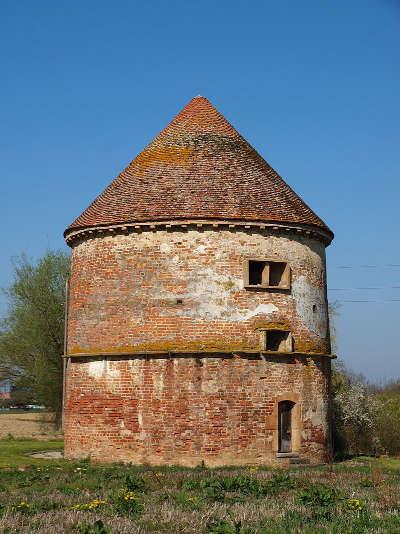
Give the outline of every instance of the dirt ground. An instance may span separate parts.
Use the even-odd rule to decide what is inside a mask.
[[[47,440],[62,435],[56,431],[52,422],[53,418],[52,413],[33,413],[25,412],[23,413],[0,413],[0,439],[6,437],[10,434],[14,437],[30,437],[30,438]]]

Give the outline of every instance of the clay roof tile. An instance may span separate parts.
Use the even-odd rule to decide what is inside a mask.
[[[195,219],[208,219],[290,223],[306,225],[322,229],[332,238],[333,234],[325,224],[284,181],[277,173],[214,107],[206,98],[199,96],[192,99],[168,125],[114,180],[66,230],[65,235],[78,229],[127,223],[170,220]]]

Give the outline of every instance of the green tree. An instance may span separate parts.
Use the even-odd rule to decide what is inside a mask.
[[[399,432],[400,424],[400,381],[398,379],[388,384],[374,388],[375,396],[379,403],[379,410],[377,420],[377,426],[383,449],[387,454],[398,455],[400,452]]]
[[[340,456],[359,454],[376,454],[381,451],[382,446],[377,424],[381,405],[377,396],[373,394],[369,385],[361,375],[356,375],[348,371],[342,362],[338,362],[335,366],[332,383],[334,415],[334,433],[336,453]]]
[[[37,401],[55,412],[57,424],[60,422],[62,406],[62,362],[64,331],[65,286],[69,271],[69,255],[60,251],[49,251],[36,263],[31,262],[23,255],[14,262],[14,280],[5,292],[8,298],[8,309],[0,324],[0,376],[10,379],[19,384],[29,387]]]
[[[30,387],[25,385],[23,379],[21,384],[18,380],[11,389],[10,394],[10,406],[25,406],[29,404],[37,404],[37,402],[34,394]]]

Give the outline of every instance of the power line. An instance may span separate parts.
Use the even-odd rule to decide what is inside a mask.
[[[389,303],[400,302],[400,298],[398,299],[358,299],[342,299],[337,301],[337,302],[342,303]]]
[[[346,269],[365,268],[371,269],[380,268],[400,268],[400,264],[394,264],[374,265],[367,265],[363,264],[365,265],[344,265],[334,266],[334,268],[339,269]]]
[[[328,288],[328,291],[354,291],[375,290],[396,289],[400,289],[400,286],[385,286],[381,287],[358,287],[338,288]]]

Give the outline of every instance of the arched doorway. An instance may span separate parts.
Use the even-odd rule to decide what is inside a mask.
[[[286,400],[279,402],[278,407],[278,451],[283,453],[287,453],[292,452],[292,413],[295,403],[291,401]]]

